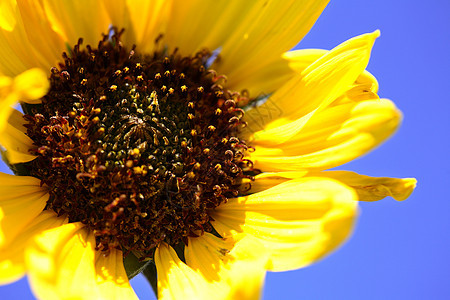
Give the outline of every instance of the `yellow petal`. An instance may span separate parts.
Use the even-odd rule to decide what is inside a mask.
[[[297,172],[277,172],[273,173],[269,172],[265,172],[255,176],[254,180],[244,180],[244,188],[247,188],[247,184],[250,188],[249,193],[255,193],[266,190],[291,179],[295,179],[303,177],[309,173],[306,171],[301,171]]]
[[[29,281],[34,292],[39,298],[46,299],[73,298],[82,298],[87,295],[95,295],[95,290],[92,289],[92,284],[96,282],[96,276],[94,267],[95,257],[94,247],[95,241],[93,234],[86,229],[81,223],[71,223],[44,232],[36,236],[35,238],[26,250],[26,262],[29,273]]]
[[[179,259],[172,247],[162,242],[155,252],[155,262],[157,270],[158,284],[158,297],[163,300],[192,299],[202,299],[206,300],[213,299],[223,299],[225,295],[217,294],[215,290],[216,285],[211,284],[199,273],[189,267]]]
[[[8,122],[4,131],[0,136],[0,143],[6,150],[6,156],[9,164],[14,164],[28,162],[34,159],[36,157],[30,154],[29,150],[33,148],[33,142],[26,134],[26,129],[23,125],[24,123],[23,114],[15,109],[12,109],[11,114],[8,119]]]
[[[180,52],[186,55],[191,55],[205,47],[212,51],[220,47],[231,32],[235,30],[242,21],[242,16],[246,16],[258,3],[254,1],[213,1],[191,0],[189,1],[178,1],[173,3],[170,18],[170,26],[168,26],[165,41],[171,49],[178,47]]]
[[[80,223],[69,223],[60,227],[42,232],[30,243],[25,252],[25,259],[31,286],[35,294],[41,299],[129,299],[136,298],[128,283],[123,267],[120,263],[122,259],[121,251],[112,250],[109,257],[102,257],[102,253],[95,252],[95,238],[93,233]]]
[[[55,31],[45,12],[42,1],[26,0],[22,0],[17,3],[20,14],[21,23],[26,34],[26,38],[32,47],[26,49],[24,50],[35,55],[35,61],[30,64],[26,64],[30,67],[40,67],[49,72],[51,67],[56,66],[62,59],[62,52],[66,50],[66,41],[59,33]],[[45,38],[45,42],[43,42],[43,37]]]
[[[126,299],[138,299],[129,282],[123,263],[123,252],[113,248],[107,256],[103,255],[100,251],[95,251],[95,267],[97,275],[97,282],[100,292],[101,297],[104,299],[115,299],[119,300]]]
[[[120,0],[114,1],[108,0],[104,0],[104,5],[111,19],[111,24],[120,29],[124,27],[125,31],[122,37],[123,44],[129,47],[135,43],[139,52],[152,53],[155,49],[155,41],[161,34],[164,39],[165,29],[167,25],[170,12],[170,7],[173,1],[153,0]]]
[[[231,299],[261,299],[261,295],[264,282],[268,259],[269,259],[269,253],[262,243],[253,238],[246,237],[239,240],[239,241],[230,252],[230,255],[236,258],[236,260],[231,266],[229,272],[229,276],[232,282],[229,297]]]
[[[398,201],[402,201],[408,198],[416,187],[417,180],[413,178],[400,178],[378,177],[370,177],[347,171],[326,171],[324,172],[316,173],[312,176],[322,176],[335,179],[353,188],[358,195],[360,201],[377,201],[389,196]]]
[[[15,76],[29,68],[36,66],[36,62],[33,63],[37,58],[33,55],[32,46],[28,39],[27,35],[23,26],[19,10],[16,1],[12,0],[1,1],[0,32],[0,55],[3,59],[0,60],[0,74],[11,76]]]
[[[16,21],[13,14],[11,13],[14,11],[15,7],[15,1],[11,0],[5,0],[0,2],[0,28],[1,28],[8,31],[12,31],[16,23]]]
[[[5,76],[0,76],[0,133],[4,130],[7,121],[12,111],[12,107],[19,101],[36,104],[40,102],[39,99],[45,95],[49,87],[49,84],[46,73],[40,69],[30,69],[13,78]]]
[[[310,0],[288,0],[284,1],[244,1],[237,1],[243,6],[254,4],[247,12],[245,7],[238,16],[226,16],[231,23],[227,28],[234,29],[224,33],[226,38],[223,44],[217,46],[222,46],[221,53],[222,60],[218,62],[217,67],[219,72],[227,75],[231,86],[256,73],[259,68],[276,60],[285,52],[292,48],[305,36],[317,19],[327,4],[327,0],[314,1]]]
[[[260,299],[261,289],[264,281],[265,273],[265,268],[268,257],[263,246],[254,239],[244,238],[236,243],[229,238],[223,239],[216,237],[211,234],[206,233],[198,238],[189,238],[189,242],[185,249],[185,256],[187,265],[202,274],[206,280],[216,285],[216,293],[224,295],[228,293],[227,299]]]
[[[341,244],[349,235],[352,230],[357,211],[356,193],[350,188],[337,181],[323,178],[306,177],[285,182],[267,190],[244,197],[232,199],[209,213],[215,221],[211,223],[222,237],[239,234],[251,235],[262,242],[270,252],[270,257],[268,269],[276,271],[290,270],[306,266],[321,258]]]
[[[42,69],[34,68],[29,70],[28,70],[15,77],[14,81],[13,90],[17,95],[18,100],[28,103],[32,104],[36,104],[41,103],[40,98],[44,96],[47,92],[50,86],[49,82],[47,78],[47,74]]]
[[[56,213],[52,211],[43,211],[29,224],[21,232],[6,248],[0,249],[0,284],[4,284],[12,282],[20,278],[25,274],[26,270],[24,259],[24,251],[27,244],[34,236],[46,230],[60,226],[68,220],[64,217],[57,217]]]
[[[238,91],[247,90],[251,98],[267,96],[279,88],[285,83],[292,79],[295,75],[300,73],[316,60],[326,53],[326,50],[316,49],[302,49],[284,53],[283,55],[279,57],[268,65],[259,65],[255,66],[252,75],[248,76],[237,82],[228,82],[228,86],[232,89]]]
[[[401,119],[401,114],[391,101],[383,99],[355,102],[350,102],[330,107],[315,114],[307,123],[297,135],[284,143],[271,147],[265,147],[259,146],[250,156],[256,167],[266,171],[311,170],[324,170],[341,165],[367,153],[391,136],[399,126]]]
[[[111,24],[111,19],[109,17],[102,1],[92,1],[88,0],[70,1],[48,0],[43,0],[43,6],[44,10],[53,30],[59,34],[65,42],[72,46],[77,42],[79,38],[83,38],[85,45],[89,44],[96,47],[98,42],[102,37],[102,33],[107,33],[108,29]]]
[[[0,250],[0,285],[10,284],[18,280],[24,276],[26,272],[26,268],[24,262],[24,258],[23,251],[15,251],[17,252],[8,251],[8,254],[4,254],[2,250]]]
[[[33,67],[37,67],[49,70],[51,66],[55,65],[61,56],[61,52],[65,50],[64,42],[58,34],[54,32],[50,25],[44,12],[40,1],[27,0],[19,1],[12,1],[6,0],[1,2],[1,6],[2,16],[0,16],[0,57],[5,58],[0,61],[0,73],[10,76],[15,76],[24,71]],[[45,37],[45,42],[41,42],[43,37]]]
[[[282,113],[281,117],[266,124],[264,129],[253,133],[254,145],[265,145],[284,142],[297,134],[312,115],[330,105],[334,100],[347,91],[367,66],[374,41],[380,34],[376,32],[359,36],[345,42],[318,59],[300,74],[288,82],[270,97],[270,101],[262,105],[259,110],[264,109],[264,106],[275,104]],[[259,113],[251,110],[246,115],[250,118]]]
[[[282,54],[297,44],[310,29],[326,5],[328,1],[314,1],[310,0],[298,1],[294,0],[284,1],[209,1],[194,0],[187,2],[174,2],[166,41],[171,48],[178,47],[183,54],[193,54],[204,47],[213,50],[221,48],[221,62],[214,66],[220,73],[227,74],[232,86],[247,78],[249,74],[255,74],[266,64],[278,59]],[[201,18],[193,16],[202,16]]]
[[[22,230],[41,213],[45,206],[48,196],[47,190],[40,186],[40,180],[33,177],[25,176],[17,176],[0,173],[0,248],[4,248],[13,241]]]

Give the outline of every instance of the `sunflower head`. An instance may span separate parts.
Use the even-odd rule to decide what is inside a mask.
[[[112,34],[105,35],[96,49],[88,45],[84,50],[81,39],[68,53],[63,53],[63,62],[51,69],[50,90],[40,105],[26,106],[28,112],[25,116],[27,133],[35,146],[29,152],[37,158],[25,165],[29,175],[39,178],[49,189],[50,197],[45,208],[68,216],[70,222],[82,222],[92,228],[96,237],[96,249],[104,251],[114,248],[127,252],[134,251],[144,258],[151,258],[155,248],[161,241],[174,245],[187,242],[188,237],[212,231],[208,210],[214,209],[229,198],[238,196],[243,178],[250,179],[255,172],[250,161],[243,159],[248,146],[238,135],[242,126],[243,109],[238,108],[241,94],[225,89],[221,84],[222,77],[204,67],[211,55],[207,50],[185,58],[175,51],[170,54],[159,52],[142,55],[135,46],[128,50],[120,40],[121,32],[112,29]]]
[[[254,299],[259,295],[266,270],[283,271],[304,267],[325,256],[345,241],[352,231],[357,214],[357,201],[376,201],[390,195],[398,200],[405,200],[415,187],[415,179],[374,178],[345,171],[326,171],[363,155],[389,137],[399,125],[401,115],[391,101],[378,98],[376,79],[365,70],[378,31],[350,39],[330,51],[312,49],[287,52],[307,33],[328,1],[159,1],[63,1],[0,1],[0,75],[0,138],[0,143],[6,150],[5,158],[16,175],[0,174],[0,280],[10,281],[28,273],[33,290],[41,298],[133,299],[135,295],[127,279],[142,271],[162,299]],[[21,102],[23,114],[10,106]]]

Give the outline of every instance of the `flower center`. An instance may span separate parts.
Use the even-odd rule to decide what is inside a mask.
[[[49,188],[50,197],[45,208],[68,216],[70,222],[82,222],[92,229],[96,237],[97,249],[107,251],[112,247],[137,253],[142,257],[151,257],[155,247],[163,240],[171,245],[186,243],[187,237],[212,231],[208,212],[227,200],[238,195],[243,178],[250,178],[254,173],[251,162],[243,158],[248,146],[238,137],[240,128],[245,125],[242,119],[244,112],[237,107],[242,98],[239,93],[229,91],[221,85],[222,77],[204,66],[211,55],[207,50],[190,57],[182,57],[175,52],[167,56],[161,51],[148,55],[140,55],[135,48],[127,50],[120,41],[120,32],[111,36],[104,36],[96,49],[87,46],[85,50],[81,49],[81,40],[68,53],[63,54],[64,62],[51,70],[51,89],[39,105],[26,110],[27,133],[37,147],[30,152],[38,157],[27,165],[30,175],[37,177]]]

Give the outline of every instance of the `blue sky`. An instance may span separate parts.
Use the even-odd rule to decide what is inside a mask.
[[[362,203],[360,217],[354,234],[346,244],[330,256],[313,266],[299,270],[281,273],[269,273],[266,278],[264,300],[280,299],[450,299],[450,202],[447,195],[447,189],[450,185],[449,142],[450,119],[449,88],[450,52],[450,2],[446,0],[415,1],[392,0],[332,0],[312,30],[297,48],[319,48],[330,49],[347,39],[356,35],[381,29],[381,36],[376,42],[368,68],[379,80],[381,97],[392,99],[405,115],[402,126],[395,136],[370,154],[339,168],[373,176],[414,177],[418,178],[418,186],[415,192],[407,201],[397,202],[390,198],[374,203]],[[0,299],[34,299],[28,288],[28,282],[24,279],[16,283],[0,287]],[[141,299],[154,299],[145,280],[139,277],[131,281]],[[6,170],[3,164],[0,171]]]

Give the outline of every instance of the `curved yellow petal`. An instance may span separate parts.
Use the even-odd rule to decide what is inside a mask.
[[[20,13],[20,17],[27,39],[32,47],[28,49],[25,48],[25,51],[33,53],[36,58],[34,64],[29,65],[29,67],[40,67],[50,73],[51,67],[57,66],[58,62],[62,61],[62,52],[67,51],[66,44],[67,40],[62,37],[59,33],[54,30],[53,25],[48,18],[42,3],[42,1],[26,0],[22,0],[17,3]],[[42,41],[44,37],[45,42]]]
[[[377,201],[389,196],[398,201],[406,200],[412,193],[416,186],[417,180],[414,178],[400,178],[378,177],[373,177],[362,175],[348,171],[324,171],[326,172],[315,173],[311,176],[322,176],[335,179],[353,188],[358,195],[360,201]]]
[[[6,254],[2,253],[5,251],[0,250],[0,285],[10,284],[18,280],[24,276],[26,272],[26,268],[24,262],[24,257],[23,250],[14,251],[10,251]]]
[[[261,299],[262,288],[264,283],[269,253],[262,243],[253,238],[246,237],[240,239],[230,252],[231,256],[237,258],[231,266],[229,270],[229,277],[232,281],[231,288],[229,295],[229,299]]]
[[[48,92],[49,84],[46,73],[40,69],[35,68],[26,71],[13,78],[6,76],[0,76],[0,134],[4,129],[8,119],[12,112],[12,108],[17,102],[21,101],[35,104],[41,102],[38,100]]]
[[[50,86],[48,79],[47,73],[41,69],[37,68],[33,68],[26,71],[15,77],[13,83],[13,90],[17,97],[20,101],[32,104],[36,104],[41,103],[40,98],[44,96],[47,92]]]
[[[102,299],[115,299],[119,300],[126,299],[138,299],[130,284],[124,267],[122,251],[113,248],[107,256],[99,251],[95,251],[95,269],[97,276],[97,282],[100,294]]]
[[[121,265],[122,255],[120,251],[114,250],[107,257],[95,250],[95,238],[93,232],[80,223],[69,223],[53,229],[45,231],[35,237],[25,250],[25,259],[31,286],[35,294],[41,299],[132,299],[136,297],[128,283],[123,266]]]
[[[350,102],[330,107],[315,114],[296,136],[285,142],[273,147],[256,147],[256,151],[249,154],[256,167],[265,171],[324,170],[341,165],[367,153],[391,136],[399,126],[401,119],[401,114],[390,100],[383,99],[355,102]]]
[[[70,1],[48,0],[42,0],[43,8],[53,30],[59,34],[65,42],[71,46],[77,43],[79,38],[83,38],[85,45],[89,44],[97,47],[98,41],[102,38],[102,34],[107,33],[108,29],[111,24],[111,20],[106,10],[102,1],[92,1],[88,0]]]
[[[21,21],[20,13],[16,1],[12,0],[1,1],[0,30],[0,57],[5,58],[0,60],[0,74],[11,76],[15,76],[20,73],[31,67],[36,66],[36,62],[33,63],[37,58],[33,55],[32,46],[27,37],[25,30]]]
[[[7,247],[0,249],[0,284],[4,284],[12,282],[18,279],[24,275],[26,271],[26,268],[24,258],[24,251],[27,244],[34,236],[46,230],[60,226],[68,220],[64,217],[58,217],[54,211],[43,211],[29,224],[21,232]]]
[[[119,30],[124,27],[125,31],[122,37],[123,44],[129,48],[135,43],[137,46],[137,50],[142,53],[152,53],[155,49],[155,40],[161,35],[163,40],[170,13],[170,8],[173,1],[155,0],[120,0],[114,1],[108,0],[104,0],[104,5],[111,19],[111,24],[119,28]]]
[[[159,247],[156,249],[154,257],[157,271],[158,283],[158,298],[163,300],[192,299],[202,299],[206,300],[213,299],[225,299],[225,295],[217,294],[216,291],[216,285],[210,283],[199,273],[193,270],[179,259],[172,247],[162,242]]]
[[[26,264],[27,265],[30,284],[34,292],[39,298],[46,299],[75,298],[82,298],[87,295],[96,296],[95,290],[92,289],[92,285],[96,282],[96,276],[94,267],[95,257],[95,239],[93,235],[85,226],[80,223],[70,223],[59,227],[46,231],[36,236],[25,252]]]
[[[306,266],[323,257],[343,242],[351,233],[357,212],[357,197],[355,192],[350,188],[337,181],[323,178],[307,177],[287,181],[264,191],[243,197],[231,199],[209,213],[215,221],[211,223],[219,234],[224,237],[240,234],[250,235],[261,241],[270,252],[268,269],[275,271],[291,270]]]
[[[39,67],[49,71],[51,66],[54,66],[61,56],[61,52],[65,50],[64,42],[58,34],[54,32],[44,12],[40,1],[25,0],[21,1],[12,1],[6,0],[1,2],[0,29],[0,57],[5,58],[0,61],[0,74],[11,76],[15,76],[24,71],[30,68]],[[42,37],[45,37],[45,42],[42,42]]]
[[[183,54],[193,54],[204,47],[213,50],[220,48],[222,60],[213,66],[220,72],[228,76],[232,88],[236,87],[251,74],[255,74],[264,66],[280,58],[282,54],[297,44],[310,29],[328,2],[327,0],[316,1],[308,0],[299,1],[295,0],[283,1],[208,1],[195,0],[186,2],[174,2],[170,19],[166,40],[170,48],[178,47]]]
[[[36,178],[27,176],[17,176],[0,173],[0,248],[4,248],[14,240],[20,232],[42,212],[46,204],[48,198],[48,194],[46,189],[40,186],[40,180]]]
[[[265,124],[265,128],[253,133],[253,144],[258,145],[268,145],[276,143],[283,143],[297,134],[311,117],[315,113],[330,105],[334,100],[347,91],[367,66],[374,41],[379,36],[379,31],[362,35],[346,41],[318,59],[297,76],[288,82],[271,96],[269,101],[257,108],[260,110],[274,102],[282,113],[280,117]],[[246,113],[246,118],[252,118],[256,112],[251,110]]]
[[[16,19],[15,19],[13,14],[11,13],[14,11],[15,7],[15,1],[13,0],[5,0],[0,2],[0,28],[1,28],[8,31],[12,31],[16,23]]]
[[[178,48],[181,53],[185,55],[191,55],[205,47],[212,51],[220,47],[224,42],[230,33],[234,31],[242,21],[242,16],[247,16],[254,7],[258,5],[257,1],[212,1],[192,0],[190,1],[174,1],[172,7],[170,17],[170,25],[167,29],[167,33],[164,39],[170,49]]]
[[[259,174],[255,176],[254,180],[244,180],[244,187],[246,190],[248,186],[249,188],[248,193],[255,193],[260,192],[273,187],[286,181],[293,179],[302,178],[309,173],[306,171],[295,171],[293,172],[266,172]]]
[[[233,90],[240,91],[246,90],[251,98],[259,98],[268,96],[294,77],[295,75],[300,73],[316,60],[325,54],[328,51],[319,49],[304,49],[287,52],[269,64],[265,65],[256,65],[252,74],[236,82],[228,82],[228,87]],[[261,111],[259,116],[266,115],[268,112]],[[272,119],[278,116],[276,115],[271,115]]]
[[[26,134],[26,129],[23,125],[24,123],[23,114],[15,109],[12,109],[11,114],[8,119],[8,122],[4,131],[0,136],[0,143],[6,150],[6,156],[9,164],[15,164],[19,163],[28,162],[36,158],[35,156],[30,154],[29,151],[33,146],[33,142]]]
[[[285,52],[291,49],[303,38],[313,25],[327,4],[329,0],[321,0],[317,1],[311,0],[292,0],[280,1],[276,0],[274,1],[245,1],[246,4],[249,3],[253,4],[250,10],[241,12],[239,16],[232,18],[234,30],[225,35],[226,39],[222,45],[221,50],[222,61],[219,61],[216,66],[219,72],[228,75],[230,87],[255,73],[256,69],[277,59]],[[243,1],[237,1],[243,3]]]
[[[268,257],[262,245],[254,239],[244,238],[236,243],[229,238],[224,240],[206,232],[205,234],[197,238],[189,238],[189,242],[185,249],[185,256],[187,265],[202,274],[206,280],[216,284],[216,294],[229,294],[228,299],[260,299],[261,291],[265,275],[265,268]]]

